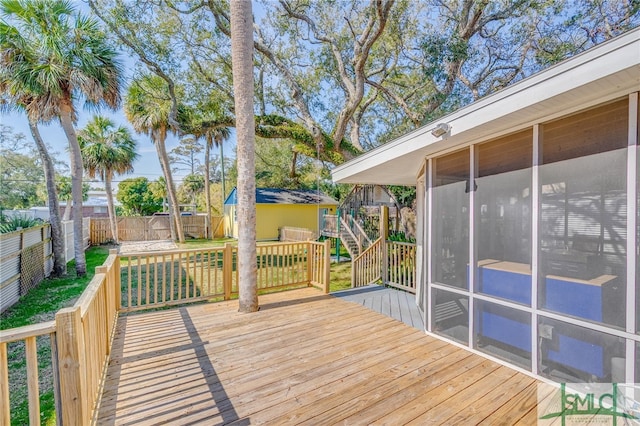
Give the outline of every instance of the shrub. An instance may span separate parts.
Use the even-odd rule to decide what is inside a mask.
[[[20,216],[20,215],[9,218],[9,217],[3,215],[0,222],[0,234],[7,233],[22,229],[38,226],[42,221],[38,219],[29,218],[25,216]]]

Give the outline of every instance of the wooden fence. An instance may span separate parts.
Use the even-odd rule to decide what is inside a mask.
[[[108,363],[118,312],[152,308],[215,298],[228,299],[237,293],[237,250],[235,246],[227,245],[220,248],[120,255],[113,249],[103,265],[96,269],[96,274],[74,306],[60,310],[53,321],[0,331],[0,426],[11,425],[10,407],[11,391],[20,386],[9,386],[9,344],[20,344],[26,347],[26,386],[28,390],[29,424],[40,425],[40,400],[38,362],[36,339],[40,336],[50,336],[50,347],[53,366],[53,382],[57,424],[92,424],[103,386],[102,380]],[[329,293],[329,243],[308,242],[280,243],[258,246],[258,289],[262,291],[313,285],[321,288],[325,293]]]
[[[118,237],[119,241],[141,241],[162,240],[171,239],[169,219],[167,215],[155,215],[157,216],[135,217],[118,217]],[[113,240],[108,218],[92,218],[91,225],[90,239],[92,244],[97,245],[105,243]],[[183,216],[182,219],[185,236],[193,238],[205,238],[206,234],[206,218],[203,214],[193,216]],[[223,216],[212,216],[212,222],[213,238],[222,238],[224,235],[223,222]]]

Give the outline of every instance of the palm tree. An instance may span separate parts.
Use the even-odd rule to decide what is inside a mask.
[[[236,121],[238,177],[237,187],[238,199],[237,215],[239,228],[238,241],[239,297],[239,312],[253,312],[258,311],[256,249],[255,176],[255,122],[253,104],[254,89],[253,72],[253,42],[252,9],[251,0],[238,0],[230,2],[231,44],[234,93]]]
[[[171,104],[166,83],[162,78],[154,75],[145,75],[135,80],[130,86],[125,101],[124,111],[127,118],[132,125],[136,132],[149,135],[156,148],[161,167],[166,183],[172,238],[184,243],[184,235],[175,186],[167,153],[165,143],[168,132],[173,130],[169,123],[169,116]]]
[[[105,105],[114,109],[119,106],[121,66],[116,58],[116,50],[111,47],[95,20],[76,12],[71,2],[63,0],[1,0],[0,5],[3,14],[7,19],[0,22],[2,77],[3,92],[12,100],[29,100],[24,105],[27,115],[35,122],[47,122],[58,117],[69,144],[72,181],[74,248],[77,276],[84,276],[86,272],[82,230],[82,160],[80,148],[74,128],[77,117],[74,103],[81,95],[88,104],[98,106]]]
[[[107,199],[109,219],[113,240],[118,244],[118,230],[112,191],[112,179],[114,175],[128,173],[133,171],[133,163],[138,157],[136,150],[136,143],[128,129],[122,126],[117,127],[113,121],[103,116],[96,116],[77,134],[81,149],[84,167],[89,177],[94,178],[97,174],[105,184]]]
[[[210,169],[211,149],[214,145],[220,148],[223,201],[226,195],[223,144],[230,136],[231,132],[229,127],[226,127],[222,124],[230,120],[226,117],[220,118],[220,114],[215,113],[218,105],[208,104],[201,107],[206,110],[202,113],[198,113],[192,114],[188,127],[193,135],[198,139],[204,137],[206,141],[205,146],[205,157],[204,172],[206,211],[207,211],[206,220],[207,238],[212,238],[211,221]]]
[[[52,253],[54,262],[51,276],[58,277],[66,274],[66,260],[64,238],[59,207],[59,199],[57,195],[54,163],[46,145],[40,134],[37,122],[31,117],[27,117],[31,134],[35,143],[42,162],[44,172],[47,204],[49,209],[49,220],[51,228]],[[10,76],[4,74],[5,68],[0,71],[0,93],[7,96],[10,99],[3,99],[0,103],[0,111],[8,111],[12,109],[24,110],[26,105],[30,99],[28,95],[22,98],[16,98],[9,93],[7,89]],[[4,43],[1,47],[4,55]]]
[[[211,132],[207,132],[207,147],[211,148],[214,145],[218,147],[220,152],[221,184],[222,182],[222,202],[224,202],[226,195],[225,178],[224,155],[223,147],[223,143],[230,138],[231,132],[230,128],[225,127],[223,128],[214,128]],[[207,165],[206,173],[209,173],[209,165]],[[206,162],[209,163],[209,158],[207,155]],[[208,202],[210,203],[210,199]]]

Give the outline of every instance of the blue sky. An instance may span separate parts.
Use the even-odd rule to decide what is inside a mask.
[[[114,179],[116,183],[123,179],[134,177],[145,177],[151,180],[155,180],[162,176],[160,165],[155,148],[149,137],[143,134],[136,134],[127,121],[122,108],[117,111],[102,110],[98,113],[108,116],[118,124],[128,127],[137,141],[139,158],[134,164],[134,172],[128,175],[119,176]],[[59,123],[56,119],[48,125],[39,125],[40,132],[43,139],[51,148],[51,152],[59,160],[68,164],[67,140]],[[15,133],[23,133],[26,137],[27,142],[33,143],[25,114],[15,113],[0,115],[0,122],[12,128]],[[85,111],[78,105],[79,120],[76,129],[83,128],[96,112],[92,111]],[[224,145],[225,157],[233,157],[236,143],[235,138],[235,131],[232,131],[232,136]],[[168,152],[179,144],[178,138],[171,134],[167,139],[166,146]],[[185,173],[175,173],[176,182],[180,182]],[[100,181],[90,182],[92,187],[103,187]],[[218,150],[214,149],[213,154],[217,154]]]

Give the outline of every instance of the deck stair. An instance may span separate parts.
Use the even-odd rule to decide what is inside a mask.
[[[368,247],[372,244],[371,240],[358,222],[351,216],[347,214],[346,218],[340,218],[341,223],[340,232],[340,238],[350,254],[352,259],[354,259]]]

